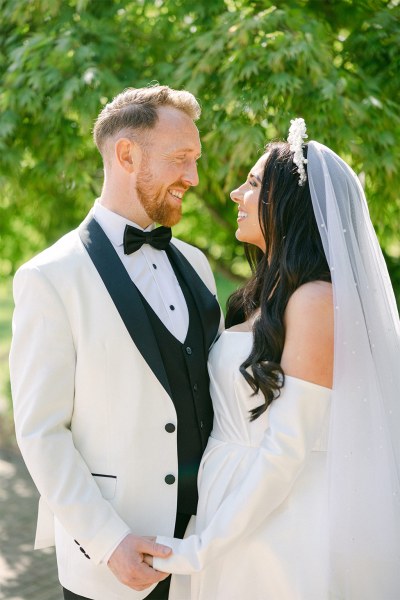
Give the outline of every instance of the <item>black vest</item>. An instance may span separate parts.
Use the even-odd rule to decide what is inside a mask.
[[[191,292],[176,266],[171,253],[166,251],[185,298],[189,314],[189,325],[186,340],[182,344],[165,326],[143,296],[140,294],[154,332],[165,368],[171,391],[171,396],[177,413],[178,491],[177,512],[187,514],[196,514],[198,497],[197,486],[197,477],[199,465],[212,427],[213,413],[211,399],[209,393],[209,380],[207,368],[207,359],[208,351],[199,314]]]

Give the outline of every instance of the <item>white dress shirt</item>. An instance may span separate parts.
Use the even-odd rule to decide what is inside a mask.
[[[124,254],[123,240],[125,225],[131,225],[143,231],[149,231],[154,228],[154,224],[144,229],[135,223],[115,213],[101,205],[97,199],[94,205],[94,217],[101,227],[113,245],[118,255],[132,280],[147,301],[166,327],[179,341],[183,343],[187,335],[189,320],[187,305],[180,286],[165,251],[158,250],[147,244],[143,244],[141,248],[129,255]]]

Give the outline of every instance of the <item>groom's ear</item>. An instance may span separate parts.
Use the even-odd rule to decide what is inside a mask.
[[[142,151],[140,147],[136,142],[125,137],[121,137],[115,142],[114,153],[114,159],[123,170],[130,174],[137,173],[141,164],[142,156]]]

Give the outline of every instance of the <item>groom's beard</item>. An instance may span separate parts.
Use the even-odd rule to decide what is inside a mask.
[[[171,227],[179,222],[182,216],[182,210],[181,203],[176,202],[169,194],[168,189],[173,189],[177,187],[180,189],[188,187],[180,182],[176,182],[167,187],[163,186],[158,186],[153,183],[153,176],[149,169],[146,161],[142,166],[137,177],[136,187],[138,199],[149,217],[152,221],[167,227]]]

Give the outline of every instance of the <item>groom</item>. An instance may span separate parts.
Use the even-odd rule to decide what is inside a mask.
[[[15,307],[10,365],[17,438],[27,465],[41,495],[36,540],[37,549],[56,544],[59,576],[65,599],[87,598],[92,600],[167,599],[169,579],[144,564],[143,555],[162,556],[170,551],[143,536],[161,534],[182,537],[191,515],[196,514],[198,466],[212,426],[212,407],[208,389],[207,353],[218,331],[221,314],[215,295],[215,283],[207,261],[198,249],[171,237],[170,227],[179,221],[186,192],[198,183],[197,162],[201,150],[198,131],[194,123],[201,111],[192,94],[160,85],[146,88],[125,90],[102,110],[94,126],[94,139],[103,158],[105,177],[101,195],[82,225],[23,266],[16,274],[14,284]]]

